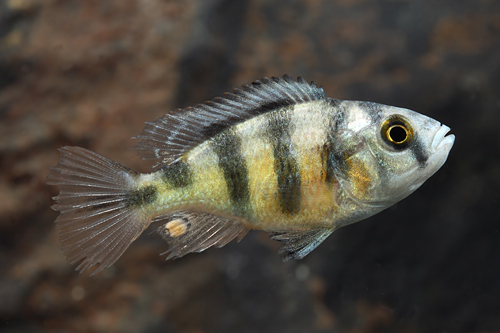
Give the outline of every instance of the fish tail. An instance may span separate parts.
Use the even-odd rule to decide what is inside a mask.
[[[56,203],[51,207],[60,213],[55,222],[63,252],[71,264],[78,264],[76,270],[81,272],[97,265],[96,269],[91,274],[95,274],[112,265],[123,253],[128,247],[147,227],[152,220],[141,212],[136,205],[130,204],[133,191],[137,188],[139,172],[131,169],[88,150],[78,147],[64,147],[60,149],[61,157],[58,165],[50,169],[50,173],[47,178],[47,184],[59,186],[61,190],[58,196],[54,197]]]

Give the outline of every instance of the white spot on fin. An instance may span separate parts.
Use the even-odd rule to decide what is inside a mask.
[[[167,254],[167,260],[173,258],[179,258],[189,253],[196,252],[201,252],[212,246],[221,247],[234,239],[241,240],[248,231],[247,227],[241,223],[232,219],[219,216],[210,213],[200,212],[179,211],[170,215],[160,216],[154,219],[154,222],[165,220],[169,221],[156,230],[164,240],[168,242],[169,246],[169,250],[163,254]]]
[[[182,235],[187,232],[188,227],[185,221],[184,220],[179,218],[180,219],[176,219],[169,222],[165,225],[166,232],[172,237],[177,237]]]

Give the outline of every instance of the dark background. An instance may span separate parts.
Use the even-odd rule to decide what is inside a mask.
[[[107,1],[8,0],[0,3],[0,332],[22,331],[206,332],[500,332],[500,132],[500,2],[496,0],[394,1],[342,0],[181,0]],[[279,245],[262,232],[252,232],[240,243],[166,262],[158,255],[168,247],[156,235],[146,232],[113,267],[94,277],[76,273],[60,252],[53,224],[57,214],[48,207],[59,189],[44,185],[49,166],[57,164],[59,147],[70,144],[85,147],[146,173],[150,163],[140,160],[129,148],[135,144],[130,138],[142,130],[144,121],[154,120],[169,110],[198,103],[264,76],[279,76],[286,73],[312,80],[324,87],[329,97],[371,101],[409,108],[430,116],[450,126],[457,139],[446,165],[411,197],[373,218],[339,230],[301,262],[282,263],[276,253]]]

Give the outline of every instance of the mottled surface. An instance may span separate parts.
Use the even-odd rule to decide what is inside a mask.
[[[0,2],[0,331],[232,332],[500,332],[500,134],[500,4],[497,0],[459,1],[276,0],[92,1],[10,0]],[[158,254],[167,248],[159,236],[144,234],[112,268],[94,277],[76,274],[59,249],[53,223],[57,213],[48,208],[57,189],[44,184],[48,167],[57,164],[59,146],[78,144],[144,172],[149,166],[128,149],[135,144],[129,138],[141,132],[144,121],[154,120],[169,110],[201,102],[256,78],[284,74],[301,75],[322,85],[330,97],[373,101],[417,110],[449,125],[457,139],[447,164],[414,195],[370,220],[341,229],[301,262],[282,263],[276,253],[279,244],[254,231],[241,242],[165,263]]]

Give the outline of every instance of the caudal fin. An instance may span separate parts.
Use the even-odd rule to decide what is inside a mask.
[[[57,226],[62,249],[71,264],[79,263],[76,270],[81,272],[94,266],[99,265],[92,274],[97,273],[110,266],[119,258],[128,247],[144,230],[149,225],[150,220],[128,204],[127,197],[136,184],[138,172],[83,148],[75,147],[64,147],[60,149],[61,157],[58,165],[52,168],[47,178],[47,184],[60,186],[61,190],[58,196],[54,197],[56,204],[51,207],[60,213],[55,222]]]

